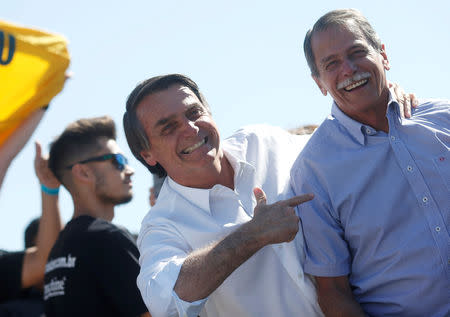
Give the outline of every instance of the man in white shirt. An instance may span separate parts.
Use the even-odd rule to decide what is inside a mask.
[[[185,76],[175,74],[151,78],[139,84],[128,97],[124,125],[128,143],[134,155],[153,173],[167,177],[155,205],[143,221],[138,241],[141,269],[137,282],[144,300],[152,316],[322,316],[310,276],[304,276],[301,264],[304,258],[302,233],[297,234],[300,220],[292,208],[313,198],[309,194],[292,197],[288,184],[290,167],[308,139],[308,136],[294,136],[280,129],[263,126],[243,128],[222,142],[206,101],[195,83]]]

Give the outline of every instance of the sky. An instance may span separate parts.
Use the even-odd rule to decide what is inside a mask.
[[[450,2],[444,0],[438,1],[327,1],[251,1],[184,1],[180,0],[110,1],[3,0],[0,6],[0,19],[7,21],[64,35],[68,39],[71,62],[69,70],[74,73],[62,92],[54,98],[49,109],[31,139],[11,165],[0,193],[0,249],[15,250],[23,249],[23,231],[31,219],[40,215],[40,187],[33,168],[34,149],[33,140],[39,140],[47,152],[49,143],[71,122],[80,118],[109,115],[115,120],[118,131],[118,143],[136,171],[133,180],[134,198],[130,203],[117,207],[113,222],[124,226],[134,233],[139,231],[141,221],[150,208],[148,201],[152,178],[150,173],[132,156],[125,139],[122,122],[126,98],[138,82],[156,75],[181,72],[196,81],[209,103],[223,138],[244,125],[263,123],[279,126],[287,129],[310,123],[319,124],[330,113],[331,97],[323,97],[312,79],[303,54],[302,45],[305,33],[319,17],[331,10],[341,8],[357,8],[368,18],[385,45],[391,68],[386,77],[422,98],[449,98],[450,50]],[[61,214],[64,222],[71,220],[73,208],[70,196],[63,188],[60,193]]]

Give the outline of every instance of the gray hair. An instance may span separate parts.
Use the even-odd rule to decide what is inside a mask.
[[[124,130],[129,147],[136,159],[140,161],[143,165],[147,167],[151,173],[158,175],[159,177],[163,177],[167,175],[166,170],[158,163],[154,166],[149,165],[142,157],[140,153],[145,150],[150,150],[151,143],[142,125],[137,116],[137,109],[141,101],[147,96],[167,89],[173,85],[177,84],[188,87],[198,98],[204,107],[210,112],[209,106],[199,89],[198,85],[192,80],[186,76],[179,74],[170,74],[166,75],[158,76],[145,80],[137,85],[127,98],[126,107],[126,111],[123,117]]]
[[[362,14],[361,12],[355,9],[340,9],[331,11],[322,16],[307,33],[305,37],[303,46],[306,59],[312,75],[318,78],[319,72],[315,62],[314,53],[312,49],[311,42],[312,37],[315,33],[327,30],[329,28],[335,26],[345,28],[353,32],[362,34],[370,45],[377,51],[381,51],[381,40],[366,18]]]

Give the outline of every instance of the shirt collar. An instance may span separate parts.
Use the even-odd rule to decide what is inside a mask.
[[[331,113],[339,122],[342,125],[346,128],[350,135],[352,135],[361,145],[365,145],[365,135],[371,135],[376,134],[376,130],[372,127],[359,122],[351,118],[344,113],[337,105],[333,100]],[[399,105],[397,101],[393,96],[390,90],[389,93],[389,97],[388,101],[387,112],[393,112],[396,117],[399,117]]]
[[[210,213],[209,202],[209,189],[194,188],[181,185],[176,182],[168,176],[168,183],[169,187],[186,199],[193,204]]]
[[[191,203],[196,206],[208,213],[211,214],[210,205],[210,199],[211,189],[206,189],[194,188],[181,185],[168,176],[168,184],[170,188],[171,188],[186,199]],[[224,155],[228,160],[234,171],[234,177],[235,185],[239,175],[242,169],[247,165],[253,168],[251,165],[244,160],[243,153],[242,149],[231,147],[229,151],[224,149]],[[214,185],[217,186],[223,186],[221,185]]]

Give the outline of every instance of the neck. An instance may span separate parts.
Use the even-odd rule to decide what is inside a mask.
[[[378,111],[376,111],[361,113],[356,114],[351,116],[353,119],[366,125],[368,125],[379,131],[383,131],[387,133],[389,132],[389,127],[388,120],[386,116],[386,107]]]
[[[386,118],[387,107],[389,99],[389,90],[386,88],[378,99],[373,104],[367,105],[362,109],[361,108],[357,109],[355,108],[348,111],[344,111],[340,106],[339,108],[350,117],[355,120],[359,122],[372,127],[379,131],[389,132],[389,126],[387,116]]]
[[[80,199],[73,198],[74,202],[74,208],[73,219],[74,219],[82,215],[88,215],[93,217],[102,219],[110,222],[114,217],[114,205],[107,205],[102,203],[95,199],[90,198]]]

